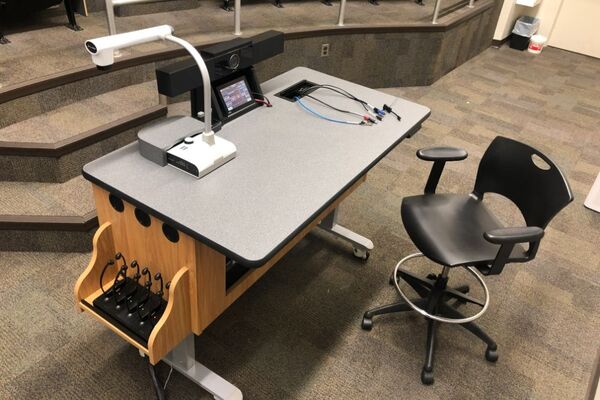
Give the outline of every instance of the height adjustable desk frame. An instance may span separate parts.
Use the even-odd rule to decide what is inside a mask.
[[[239,154],[234,160],[199,180],[170,167],[161,167],[143,158],[135,142],[84,166],[84,176],[91,181],[100,225],[94,237],[91,261],[76,283],[75,297],[78,308],[88,313],[136,348],[154,365],[162,360],[209,392],[217,399],[237,400],[243,398],[240,390],[195,360],[194,339],[313,229],[317,226],[354,245],[354,255],[365,259],[374,245],[371,241],[338,224],[338,205],[365,181],[367,172],[402,140],[414,134],[429,115],[428,108],[305,68],[295,68],[263,84],[264,93],[271,98],[274,107],[257,109],[225,125],[219,134],[236,144]],[[103,317],[93,306],[93,300],[103,292],[98,285],[102,268],[118,251],[155,271],[160,271],[165,281],[172,282],[166,294],[167,306],[147,341],[136,340],[117,324]],[[403,115],[401,123],[390,116],[376,126],[340,126],[316,118],[300,109],[298,105],[275,96],[280,91],[303,79],[341,86],[374,104],[385,102]],[[227,282],[227,258],[250,268],[233,282]],[[102,284],[105,290],[110,287],[118,266],[114,265],[106,270]]]

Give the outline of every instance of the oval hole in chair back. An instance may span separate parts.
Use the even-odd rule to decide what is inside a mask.
[[[534,165],[538,168],[542,170],[550,170],[551,166],[544,160],[536,154],[531,154],[531,159]]]
[[[487,192],[498,193],[510,199],[520,210],[528,226],[536,226],[545,228],[552,218],[563,208],[574,199],[568,183],[561,171],[547,156],[526,144],[507,138],[498,136],[492,142],[483,156],[478,169],[474,193],[481,197]],[[539,166],[536,159],[547,167]]]

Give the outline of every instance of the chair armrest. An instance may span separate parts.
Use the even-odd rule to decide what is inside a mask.
[[[484,238],[491,243],[498,244],[512,244],[530,242],[538,241],[543,237],[544,231],[542,228],[534,226],[529,226],[525,227],[512,227],[495,229],[484,233]]]
[[[464,149],[449,147],[432,147],[418,150],[416,154],[418,158],[428,161],[434,161],[424,192],[426,194],[434,194],[445,165],[446,161],[459,161],[467,158],[468,154]]]
[[[513,250],[515,244],[528,242],[531,243],[528,253],[529,260],[534,257],[541,239],[544,235],[544,229],[534,226],[527,226],[525,227],[511,227],[494,229],[484,233],[483,235],[486,240],[491,243],[500,245],[498,252],[491,266],[481,271],[486,275],[495,275],[501,273]]]
[[[417,157],[423,160],[430,161],[459,161],[463,160],[467,158],[468,154],[466,150],[460,148],[448,147],[434,147],[428,148],[421,149],[417,151]]]

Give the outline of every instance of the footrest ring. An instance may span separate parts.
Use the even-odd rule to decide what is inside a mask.
[[[474,276],[483,288],[485,296],[484,304],[481,310],[472,316],[460,319],[441,317],[442,316],[433,315],[415,305],[402,290],[399,285],[399,280],[398,271],[401,265],[412,258],[423,257],[423,253],[413,253],[400,260],[396,265],[393,275],[393,282],[398,292],[405,302],[415,311],[427,318],[440,322],[456,324],[464,324],[475,320],[483,315],[489,306],[489,291],[482,277],[474,267],[466,267],[466,270]]]

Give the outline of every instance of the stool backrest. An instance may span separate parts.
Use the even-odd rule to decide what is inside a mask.
[[[478,197],[482,197],[484,193],[491,192],[505,196],[513,202],[520,210],[528,226],[538,226],[544,229],[554,216],[574,199],[568,183],[562,172],[547,156],[535,149],[523,143],[507,138],[498,136],[492,142],[486,151],[479,165],[474,191]]]

